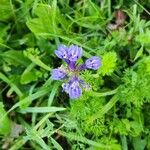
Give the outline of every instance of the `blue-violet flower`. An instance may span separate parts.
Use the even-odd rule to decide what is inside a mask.
[[[76,45],[72,45],[68,47],[64,45],[60,45],[58,49],[54,51],[56,52],[54,53],[58,56],[57,57],[65,61],[66,62],[68,67],[62,66],[58,68],[52,70],[52,73],[51,78],[54,80],[65,80],[65,78],[68,82],[62,84],[63,90],[64,91],[70,95],[68,96],[72,99],[76,99],[79,98],[82,94],[82,88],[84,88],[88,89],[90,86],[85,83],[84,81],[79,78],[79,74],[81,70],[82,71],[86,69],[91,69],[96,70],[101,66],[101,62],[100,58],[96,56],[92,56],[92,57],[86,60],[85,64],[78,65],[76,64],[78,59],[81,58],[82,54],[82,48],[81,48]],[[68,79],[70,80],[67,80]]]

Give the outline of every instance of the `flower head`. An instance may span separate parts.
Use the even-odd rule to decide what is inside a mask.
[[[82,48],[81,48],[76,45],[72,45],[69,47],[68,47],[64,45],[60,45],[60,46],[55,52],[56,56],[63,60],[67,63],[68,67],[64,68],[64,67],[57,68],[52,70],[52,73],[51,78],[54,80],[59,80],[68,79],[67,82],[62,84],[63,90],[64,91],[70,95],[68,96],[72,99],[76,99],[79,98],[82,94],[82,88],[89,89],[90,89],[90,85],[86,84],[84,81],[79,78],[79,74],[81,70],[82,71],[86,69],[90,69],[97,70],[101,65],[100,57],[94,56],[86,60],[85,64],[82,64],[78,66],[76,63],[79,58],[81,58],[82,54]]]

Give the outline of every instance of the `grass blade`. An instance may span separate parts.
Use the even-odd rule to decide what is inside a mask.
[[[20,111],[22,113],[46,113],[53,112],[62,111],[66,110],[66,108],[60,107],[29,107],[25,109]]]

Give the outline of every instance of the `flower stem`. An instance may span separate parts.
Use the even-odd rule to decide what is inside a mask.
[[[110,91],[109,91],[101,93],[92,91],[88,91],[88,95],[95,97],[103,97],[115,94],[116,93],[117,93],[118,88],[115,89]]]

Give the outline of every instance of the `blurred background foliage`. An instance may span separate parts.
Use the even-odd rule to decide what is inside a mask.
[[[0,0],[0,100],[0,149],[6,149],[13,150],[22,149],[50,150],[48,149],[97,150],[109,149],[112,150],[141,150],[150,149],[150,115],[149,111],[150,107],[150,23],[150,0],[119,0],[115,1],[107,0],[11,0]],[[61,44],[75,44],[81,46],[84,50],[84,55],[83,59],[88,58],[92,55],[98,55],[102,60],[102,66],[97,72],[86,71],[81,74],[81,78],[91,85],[91,91],[83,91],[83,95],[79,100],[71,101],[67,95],[63,93],[59,82],[51,81],[50,74],[51,69],[60,66],[61,63],[59,59],[55,57],[54,50]]]

